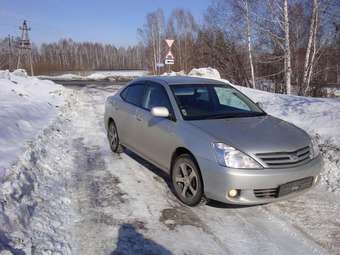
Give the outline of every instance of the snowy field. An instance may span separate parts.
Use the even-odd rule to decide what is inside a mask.
[[[89,75],[81,75],[73,74],[69,73],[55,76],[39,76],[39,78],[43,79],[64,80],[108,80],[106,79],[114,80],[118,77],[130,78],[132,79],[137,77],[146,75],[149,72],[142,70],[124,70],[118,71],[120,70],[116,71],[96,71]]]
[[[77,88],[64,88],[48,81],[40,81],[17,73],[13,74],[2,72],[0,82],[1,100],[1,105],[8,104],[7,110],[0,109],[0,125],[6,122],[1,129],[10,125],[12,131],[18,132],[20,139],[0,136],[9,147],[18,144],[20,148],[11,152],[12,158],[17,158],[16,162],[8,166],[0,184],[0,254],[80,254],[84,255],[107,254],[250,254],[340,254],[340,227],[339,174],[339,131],[335,125],[339,125],[339,102],[325,99],[294,97],[279,95],[238,87],[255,101],[262,101],[267,112],[292,122],[318,138],[325,162],[322,184],[301,196],[285,201],[261,206],[237,207],[214,203],[205,206],[190,208],[180,204],[169,188],[169,180],[160,170],[128,151],[119,155],[112,154],[108,145],[103,124],[104,101],[107,96],[115,92],[118,86],[84,86]],[[30,105],[39,105],[39,113],[29,118],[22,112],[22,98]],[[212,69],[196,69],[189,74],[219,79],[219,73]],[[32,127],[32,132],[27,135],[22,127],[15,123],[24,118]],[[8,109],[12,109],[14,115],[8,113]]]
[[[27,141],[31,140],[40,132],[47,127],[50,120],[54,118],[57,113],[57,107],[63,104],[63,98],[61,94],[63,87],[55,84],[49,81],[41,81],[36,78],[28,77],[24,70],[17,70],[12,73],[5,71],[0,71],[0,160],[0,177],[3,175],[6,168],[17,159],[21,152]]]

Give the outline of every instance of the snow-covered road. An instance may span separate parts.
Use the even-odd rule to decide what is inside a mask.
[[[7,180],[10,184],[17,182],[16,190],[9,189],[1,199],[1,206],[6,207],[7,217],[0,217],[3,229],[0,229],[0,248],[16,254],[58,254],[159,254],[324,254],[340,252],[340,223],[337,215],[340,211],[339,202],[333,194],[323,195],[318,188],[296,199],[271,205],[247,207],[235,207],[214,203],[196,208],[189,208],[180,204],[169,189],[167,176],[155,167],[128,151],[119,155],[112,154],[107,143],[103,123],[104,99],[114,91],[114,87],[97,88],[93,86],[87,86],[79,89],[68,89],[66,103],[55,122],[34,142],[13,168],[14,175]]]

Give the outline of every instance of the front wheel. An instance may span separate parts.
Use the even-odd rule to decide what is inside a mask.
[[[201,176],[198,167],[194,161],[191,155],[185,154],[178,157],[173,165],[171,173],[172,183],[176,196],[185,204],[189,206],[195,206],[204,200],[203,193],[203,185]]]
[[[122,150],[122,148],[119,142],[119,139],[117,129],[113,121],[110,121],[110,122],[108,126],[107,135],[109,142],[111,150],[115,153],[120,153]]]

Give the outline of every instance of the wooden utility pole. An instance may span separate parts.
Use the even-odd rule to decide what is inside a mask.
[[[17,65],[17,69],[19,69],[20,68],[22,59],[25,57],[29,62],[31,72],[31,76],[35,75],[34,74],[33,70],[32,51],[31,44],[28,33],[31,29],[27,25],[26,19],[25,21],[24,19],[23,24],[21,27],[18,28],[21,30],[21,37],[19,41],[19,47],[18,45],[19,51],[19,53]]]

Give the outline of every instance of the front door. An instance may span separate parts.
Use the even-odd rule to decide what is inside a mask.
[[[165,88],[161,85],[156,83],[148,83],[146,87],[144,100],[143,101],[143,109],[138,110],[139,126],[139,145],[141,145],[140,152],[144,156],[152,161],[162,168],[167,170],[172,152],[174,151],[176,142],[174,142],[175,137],[174,132],[176,121],[171,118],[166,118],[154,117],[151,113],[151,108],[159,106],[168,108],[171,115],[174,116],[171,104]]]

